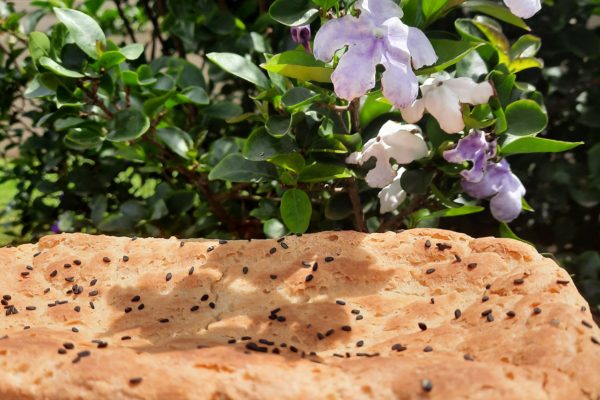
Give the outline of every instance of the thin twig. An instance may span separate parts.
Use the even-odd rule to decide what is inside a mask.
[[[86,88],[85,87],[82,82],[78,82],[77,86],[84,92],[93,105],[95,105],[99,107],[106,115],[109,119],[112,119],[114,115],[100,99],[97,95],[96,91],[97,87],[96,85],[96,90],[91,91]]]
[[[117,8],[118,13],[123,22],[127,32],[133,43],[136,43],[137,41],[133,30],[128,19],[127,18],[122,7],[121,0],[114,0]]]
[[[382,222],[377,231],[381,233],[390,230],[396,230],[405,223],[404,221],[406,217],[407,217],[415,211],[422,206],[426,199],[426,197],[421,195],[415,195],[408,206],[404,209],[396,216],[389,220]]]
[[[159,21],[156,15],[152,10],[149,4],[148,0],[141,0],[145,11],[153,26],[154,31],[154,35],[160,42],[164,53],[167,48],[166,43],[161,34]]]
[[[360,104],[360,100],[361,99],[357,98],[350,103],[349,109],[351,117],[351,133],[358,132],[359,132],[360,128],[360,119],[359,112]]]
[[[357,231],[362,232],[366,232],[365,226],[364,215],[361,201],[357,183],[356,184],[356,179],[352,178],[349,182],[348,191],[352,205],[353,212],[354,216],[355,227]]]

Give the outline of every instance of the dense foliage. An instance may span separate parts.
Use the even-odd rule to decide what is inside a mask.
[[[512,14],[500,1],[402,0],[403,24],[424,31],[429,40],[409,49],[407,78],[385,77],[398,60],[393,48],[384,51],[384,67],[373,65],[374,87],[360,87],[361,68],[368,59],[361,53],[358,64],[349,62],[353,52],[337,52],[331,62],[326,55],[333,40],[325,37],[327,23],[357,23],[371,15],[355,1],[321,0],[156,1],[34,0],[28,12],[18,12],[10,2],[0,0],[0,136],[6,156],[0,167],[5,208],[0,217],[5,242],[27,242],[50,232],[101,232],[113,234],[194,237],[266,237],[330,229],[381,231],[422,226],[441,226],[479,235],[519,236],[556,255],[573,273],[589,300],[600,305],[600,246],[595,234],[600,224],[600,62],[599,28],[590,26],[590,15],[600,14],[598,0],[556,0],[526,21]],[[507,155],[514,173],[502,171],[500,188],[490,192],[471,187],[483,178],[465,178],[476,159],[450,153],[471,129],[480,130],[488,171],[500,170]],[[457,77],[468,78],[472,92],[494,88],[482,101],[460,97],[459,128],[452,130],[449,112],[436,106],[438,84]],[[421,84],[422,101],[428,113],[421,119],[411,114],[412,100],[404,97],[411,89],[395,91],[395,86],[411,81],[411,57]],[[385,125],[423,149],[405,154],[385,141]],[[398,176],[375,183],[373,171],[386,171]],[[509,226],[506,205],[524,213]],[[412,129],[390,121],[419,122]],[[49,29],[41,29],[44,17],[53,19]],[[425,57],[430,42],[437,58]],[[384,150],[389,159],[369,157]],[[527,192],[522,202],[521,181]]]

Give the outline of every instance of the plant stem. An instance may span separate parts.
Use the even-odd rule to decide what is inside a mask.
[[[115,0],[115,2],[117,9],[119,15],[122,20],[127,32],[133,43],[136,43],[137,41],[133,30],[128,19],[127,18],[122,7],[121,0]]]
[[[360,232],[364,232],[366,231],[362,204],[360,198],[358,187],[355,177],[349,181],[348,192],[352,205],[355,223],[355,229]]]

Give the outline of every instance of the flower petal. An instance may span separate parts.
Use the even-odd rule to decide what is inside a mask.
[[[519,216],[522,210],[522,198],[526,192],[524,187],[518,178],[510,172],[505,178],[505,181],[501,191],[490,200],[490,208],[493,216],[496,219],[503,222],[511,222]]]
[[[375,86],[375,78],[377,61],[381,58],[381,47],[377,41],[374,40],[369,42],[365,42],[349,47],[348,51],[342,56],[338,65],[331,77],[336,95],[346,100],[350,101],[363,95]]]
[[[490,97],[494,96],[494,91],[492,85],[487,81],[481,83],[477,83],[470,78],[462,77],[461,78],[449,79],[443,82],[443,84],[452,90],[458,97],[461,103],[467,103],[473,105],[477,105],[487,103]]]
[[[460,140],[455,148],[444,152],[442,157],[449,162],[460,164],[468,161],[472,162],[472,169],[460,172],[464,179],[473,183],[479,182],[483,179],[488,161],[490,158],[494,157],[496,147],[495,143],[487,143],[484,132],[476,130],[472,130],[470,134]]]
[[[529,18],[536,14],[541,8],[541,0],[504,0],[504,3],[508,6],[512,13],[522,18]]]
[[[471,182],[464,180],[461,183],[462,188],[471,196],[475,198],[482,199],[493,196],[499,192],[504,184],[504,180],[507,174],[510,174],[510,170],[507,161],[503,160],[497,164],[491,164],[487,166],[486,171],[482,180],[478,182]]]
[[[402,8],[392,0],[358,0],[355,6],[358,9],[362,11],[361,15],[365,15],[372,19],[377,25],[379,25],[388,19],[393,17],[402,18],[403,14]]]
[[[349,15],[344,17],[330,20],[319,29],[315,37],[314,44],[314,52],[315,58],[325,62],[330,61],[336,52],[347,45],[353,45],[365,40],[372,40],[372,36],[365,29],[361,29],[361,24],[358,18]]]
[[[420,130],[418,126],[412,125],[406,125],[397,123],[389,120],[384,126],[388,125],[397,127],[395,132],[386,133],[385,135],[380,134],[381,139],[389,148],[387,153],[389,158],[393,158],[398,164],[408,164],[416,160],[427,157],[429,150],[426,143],[419,134]]]
[[[427,111],[434,116],[443,130],[448,133],[457,133],[462,131],[465,127],[460,102],[458,96],[448,87],[446,87],[445,82],[438,82],[436,87],[431,89],[428,93],[425,93],[423,98]]]
[[[430,41],[421,30],[413,27],[409,27],[408,38],[408,47],[412,60],[413,66],[417,69],[427,65],[431,65],[435,63],[438,58]]]
[[[397,59],[400,61],[407,60],[411,55],[409,49],[408,36],[409,38],[409,27],[403,23],[400,19],[394,18],[390,18],[382,24],[386,31],[384,38],[385,44],[385,50],[388,57]]]
[[[392,182],[396,174],[396,172],[390,164],[389,147],[384,144],[383,141],[376,141],[372,146],[366,147],[363,153],[363,162],[368,161],[371,157],[375,157],[377,159],[375,167],[368,172],[365,178],[367,184],[371,187],[383,188]]]
[[[378,195],[378,197],[380,200],[380,213],[382,214],[393,211],[399,207],[405,200],[408,194],[402,189],[401,182],[401,178],[402,174],[407,170],[403,168],[398,168],[397,174],[392,183],[382,189]]]
[[[392,104],[398,108],[404,108],[413,103],[417,96],[418,92],[418,82],[417,78],[409,64],[409,59],[401,60],[395,59],[385,56],[383,62],[385,69],[382,78],[383,94]]]
[[[403,119],[407,122],[411,123],[415,123],[421,120],[423,116],[425,110],[424,103],[422,99],[417,99],[408,107],[400,109]]]

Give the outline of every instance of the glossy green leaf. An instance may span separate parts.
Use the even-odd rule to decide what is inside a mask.
[[[510,104],[506,107],[507,133],[512,135],[519,136],[535,135],[541,132],[546,128],[548,121],[548,117],[545,111],[534,100],[519,100]]]
[[[125,46],[118,51],[125,56],[128,60],[136,60],[141,56],[144,51],[144,46],[141,44],[137,43],[133,43]]]
[[[526,30],[530,30],[529,26],[520,18],[515,15],[507,8],[493,1],[473,0],[463,2],[463,7],[467,8],[468,10],[483,13],[505,22]]]
[[[218,163],[211,171],[209,175],[209,180],[225,180],[233,182],[254,182],[275,179],[277,178],[275,167],[268,163],[248,160],[238,153],[234,153],[227,156]]]
[[[316,162],[307,166],[302,170],[298,179],[301,182],[311,183],[324,182],[334,179],[343,179],[352,177],[352,173],[345,166],[332,164],[318,163]]]
[[[268,161],[273,164],[295,173],[299,173],[303,169],[305,165],[305,160],[303,156],[296,152],[285,154],[277,154],[269,157]]]
[[[243,150],[243,154],[247,159],[255,161],[265,161],[279,154],[286,154],[294,152],[298,150],[297,146],[290,136],[286,136],[279,138],[273,136],[266,132],[266,129],[262,128],[258,128],[253,131],[244,144]]]
[[[150,128],[150,121],[141,111],[134,109],[124,109],[115,114],[109,124],[109,132],[107,136],[108,140],[117,142],[134,140],[143,135]]]
[[[29,52],[35,64],[40,58],[44,56],[48,56],[50,52],[50,41],[48,37],[44,33],[40,32],[31,32],[29,36],[28,44]]]
[[[416,71],[416,75],[427,75],[444,70],[451,66],[456,64],[472,51],[484,45],[483,43],[474,43],[466,41],[459,41],[444,39],[430,39],[438,58],[437,62],[434,66],[426,67]]]
[[[538,153],[551,153],[568,151],[584,144],[583,142],[568,142],[553,140],[537,137],[523,137],[512,141],[509,143],[502,146],[501,153],[505,155],[515,154]]]
[[[282,198],[280,207],[280,211],[283,221],[289,230],[294,233],[305,233],[309,226],[312,213],[312,205],[309,196],[303,191],[299,189],[287,189]]]
[[[164,143],[165,143],[170,150],[182,157],[186,159],[190,158],[188,154],[189,150],[193,147],[193,141],[189,134],[182,130],[177,127],[160,128],[156,132],[157,137]]]
[[[289,133],[291,129],[292,123],[292,118],[290,115],[286,116],[281,116],[277,115],[269,117],[265,125],[266,131],[270,134],[275,137],[281,137]]]
[[[423,216],[418,221],[437,218],[441,218],[456,217],[478,213],[484,211],[485,209],[484,207],[476,206],[463,206],[455,208],[451,208],[434,212]]]
[[[107,51],[100,56],[98,61],[100,65],[106,69],[108,69],[121,63],[125,61],[126,57],[118,51]]]
[[[208,59],[226,71],[232,74],[248,81],[254,84],[261,89],[268,89],[271,85],[269,80],[257,66],[252,63],[252,62],[237,54],[231,53],[213,53],[206,54]]]
[[[287,77],[307,81],[311,81],[327,83],[331,82],[331,75],[334,71],[333,68],[329,67],[324,63],[315,59],[313,55],[307,53],[303,50],[293,50],[272,56],[266,63],[261,64],[261,67],[269,71],[274,72]]]
[[[46,56],[42,56],[39,60],[39,64],[45,68],[60,76],[71,78],[82,78],[85,76],[78,72],[67,69],[53,60]]]
[[[191,86],[182,91],[181,95],[185,97],[188,101],[198,105],[204,105],[209,104],[210,100],[204,88],[197,86]]]
[[[73,142],[78,144],[80,146],[87,148],[94,148],[103,143],[103,138],[100,132],[96,130],[84,127],[82,128],[75,128],[70,130],[67,135],[69,142]]]
[[[300,109],[309,105],[314,101],[320,97],[320,95],[306,88],[302,87],[294,87],[288,91],[282,96],[281,100],[283,105],[289,109],[292,110]]]
[[[103,49],[106,44],[106,39],[102,30],[96,21],[91,17],[79,11],[70,9],[54,8],[57,19],[64,24],[69,31],[71,37],[80,49],[84,51],[88,56],[94,59],[98,59],[98,45]]]
[[[269,14],[275,21],[288,26],[296,26],[308,24],[314,20],[318,15],[319,11],[310,0],[276,0],[269,9]]]

